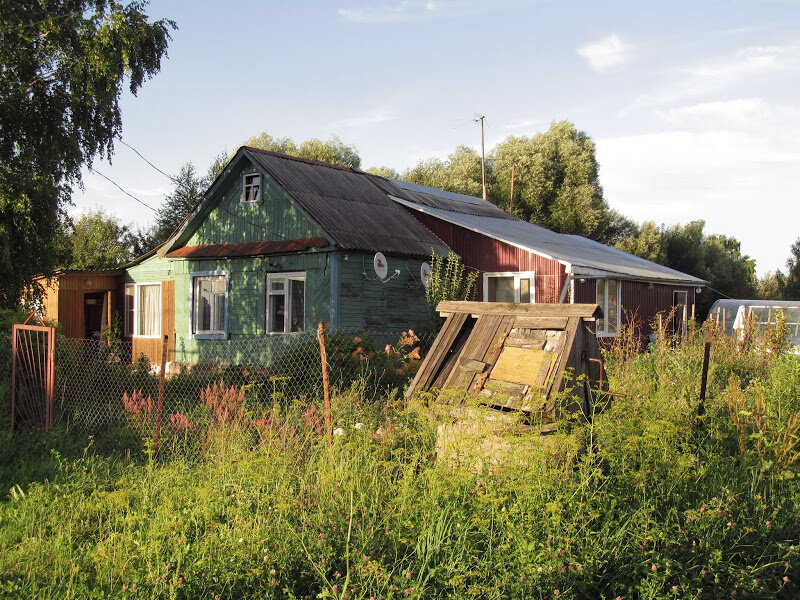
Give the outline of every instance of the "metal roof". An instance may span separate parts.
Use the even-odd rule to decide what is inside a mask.
[[[399,196],[416,204],[444,210],[479,216],[483,216],[514,220],[514,216],[503,211],[487,200],[462,194],[432,188],[418,184],[397,180],[382,179],[377,183],[390,195]],[[398,194],[398,188],[403,191]]]
[[[433,249],[439,254],[447,254],[450,248],[388,196],[375,182],[378,178],[357,170],[245,147],[245,153],[271,176],[299,207],[333,239],[338,247],[349,250],[380,251],[397,255],[429,257]]]
[[[407,196],[401,186],[397,186],[402,196],[391,194],[392,199],[402,205],[445,221],[572,266],[572,273],[576,275],[614,276],[657,281],[704,285],[704,280],[658,264],[578,235],[560,234],[511,216],[495,207],[495,212],[500,212],[503,216],[483,216],[475,214],[472,209],[473,203],[466,202],[458,206],[462,210],[447,210],[415,202],[412,196]],[[428,195],[435,195],[436,190],[427,187]],[[482,212],[490,212],[483,206]]]

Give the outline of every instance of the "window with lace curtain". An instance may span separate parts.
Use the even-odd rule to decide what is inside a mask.
[[[130,337],[142,337],[151,338],[160,337],[161,331],[161,282],[140,283],[125,284],[125,334]]]

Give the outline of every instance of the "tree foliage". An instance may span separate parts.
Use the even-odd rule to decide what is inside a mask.
[[[404,172],[400,178],[406,181],[444,190],[478,197],[482,197],[482,184],[481,161],[480,155],[474,150],[464,145],[459,145],[448,157],[446,161],[435,158],[419,162],[417,166]]]
[[[120,96],[125,83],[134,95],[146,80],[159,72],[174,23],[168,20],[149,21],[142,2],[121,3],[103,0],[3,0],[0,4],[0,305],[12,306],[34,274],[50,272],[55,265],[54,246],[64,207],[69,201],[72,186],[80,182],[80,168],[98,156],[111,156],[114,138],[121,134]]]
[[[178,175],[174,180],[175,188],[171,194],[167,195],[158,211],[155,222],[149,237],[149,246],[154,247],[162,243],[178,228],[189,213],[201,200],[209,184],[208,177],[198,176],[192,163],[186,163],[181,169]]]
[[[787,270],[783,293],[785,300],[800,300],[800,237],[790,246],[790,255],[786,262]]]
[[[600,241],[605,241],[613,218],[603,197],[603,191],[599,181],[599,170],[595,155],[595,144],[587,134],[567,120],[552,124],[549,130],[529,138],[510,136],[496,147],[491,154],[492,169],[496,187],[493,195],[502,206],[508,207],[511,192],[512,166],[514,173],[514,213],[522,219],[562,233],[576,234]]]
[[[325,141],[315,138],[305,140],[299,146],[289,137],[275,138],[265,132],[246,140],[243,145],[312,160],[358,169],[362,163],[356,147],[347,145],[337,136],[333,135]]]
[[[684,225],[662,226],[658,227],[652,222],[645,222],[634,235],[618,242],[616,248],[708,281],[711,289],[697,297],[698,314],[705,315],[713,302],[720,297],[753,298],[758,294],[758,283],[755,272],[755,261],[741,252],[740,242],[734,238],[721,235],[708,235],[704,234],[705,221],[697,220]]]
[[[62,262],[60,266],[71,269],[96,270],[115,268],[135,258],[137,249],[135,234],[126,226],[121,224],[115,217],[107,215],[101,208],[97,210],[85,212],[74,223],[68,226],[64,236],[65,250],[61,257]]]

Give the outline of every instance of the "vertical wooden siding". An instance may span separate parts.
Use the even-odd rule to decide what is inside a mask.
[[[114,274],[86,272],[60,273],[49,281],[42,277],[38,281],[45,289],[44,304],[44,318],[54,320],[58,322],[64,335],[69,338],[84,338],[84,297],[85,293],[107,292],[112,291],[111,308],[116,300],[116,291],[118,286],[119,276]]]
[[[622,280],[621,295],[621,301],[623,312],[623,322],[627,323],[630,319],[635,317],[641,326],[643,336],[649,336],[653,331],[651,324],[655,316],[660,312],[668,313],[673,305],[673,291],[687,291],[688,317],[691,318],[695,297],[694,287],[654,283],[652,285],[646,282]],[[596,279],[588,279],[583,283],[575,280],[575,303],[594,303],[596,299]]]
[[[488,237],[459,226],[413,211],[414,216],[458,254],[462,257],[465,265],[481,272],[477,287],[477,298],[483,300],[482,272],[502,272],[535,271],[535,294],[537,303],[558,303],[561,289],[565,278],[565,267],[557,261],[540,256],[534,253]]]
[[[322,232],[307,219],[292,203],[288,198],[270,179],[266,174],[262,173],[262,204],[242,204],[240,200],[242,177],[243,172],[259,172],[252,168],[244,168],[229,179],[231,183],[187,245],[200,245],[294,239],[323,236]]]
[[[345,328],[367,329],[373,331],[397,331],[417,327],[425,323],[429,317],[425,300],[425,292],[421,281],[420,268],[423,261],[387,256],[389,275],[385,281],[380,281],[373,270],[373,254],[348,253],[340,255],[339,280],[339,326]],[[395,276],[395,269],[399,269],[400,273]]]

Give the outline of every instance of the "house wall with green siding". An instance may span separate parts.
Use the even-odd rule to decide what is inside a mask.
[[[364,329],[379,332],[404,330],[422,325],[428,318],[424,287],[421,282],[420,269],[423,260],[410,259],[387,256],[388,268],[388,275],[385,281],[380,281],[373,268],[373,254],[349,253],[339,253],[338,309],[339,314],[338,325],[344,328]],[[395,276],[395,270],[400,270],[399,274]]]
[[[291,201],[267,174],[251,166],[244,166],[227,177],[228,185],[222,189],[221,197],[188,242],[188,246],[199,245],[299,239],[313,237],[325,237],[323,232],[310,221],[306,217]],[[262,204],[241,203],[242,181],[243,173],[262,172]]]
[[[182,363],[204,363],[269,362],[286,344],[291,342],[292,335],[266,334],[266,273],[296,271],[306,272],[305,293],[305,331],[315,330],[317,323],[330,321],[330,284],[332,251],[314,251],[298,254],[226,259],[206,259],[200,260],[159,258],[155,256],[129,269],[124,282],[146,282],[175,280],[175,360]],[[191,302],[191,273],[204,271],[227,271],[229,279],[228,310],[228,340],[205,340],[191,338],[190,308]],[[261,340],[256,344],[246,341]]]

